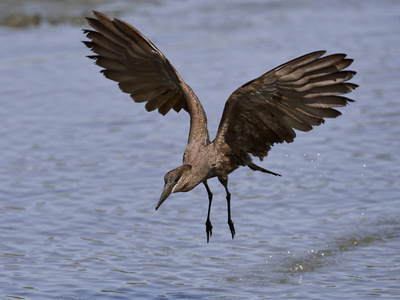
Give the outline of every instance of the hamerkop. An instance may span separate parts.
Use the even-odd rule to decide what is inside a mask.
[[[333,107],[341,107],[354,100],[339,96],[350,92],[358,86],[348,82],[357,72],[345,70],[354,60],[346,58],[346,54],[336,54],[325,56],[326,51],[316,51],[287,62],[246,83],[233,92],[226,102],[215,139],[210,141],[205,112],[198,98],[167,59],[155,45],[135,28],[122,20],[110,18],[98,12],[94,12],[95,18],[87,18],[88,23],[96,30],[83,30],[90,40],[83,43],[98,55],[90,56],[100,66],[105,77],[117,82],[122,91],[129,94],[135,102],[146,102],[145,108],[148,112],[157,109],[163,116],[172,109],[178,112],[183,109],[190,114],[190,131],[182,165],[166,173],[164,189],[156,206],[156,211],[171,193],[188,192],[201,183],[206,187],[209,203],[206,224],[207,243],[212,233],[210,214],[213,195],[207,183],[208,179],[216,177],[225,188],[228,214],[228,222],[232,238],[236,235],[231,216],[230,202],[231,195],[228,189],[228,175],[240,166],[247,166],[252,170],[280,176],[253,163],[252,157],[264,158],[275,143],[292,143],[296,135],[293,129],[309,131],[315,126],[324,123],[324,118],[334,118],[342,114]]]

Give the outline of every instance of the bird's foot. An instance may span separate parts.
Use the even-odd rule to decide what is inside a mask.
[[[207,242],[208,243],[209,243],[209,239],[211,235],[212,237],[212,229],[213,227],[210,220],[208,218],[205,224],[206,226]]]
[[[228,219],[228,224],[232,235],[232,239],[234,239],[235,234],[235,230],[233,221],[230,219]]]

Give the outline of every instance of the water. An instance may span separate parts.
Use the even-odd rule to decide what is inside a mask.
[[[253,299],[398,298],[400,294],[399,191],[400,104],[399,97],[400,62],[399,57],[400,2],[396,1],[268,1],[114,1],[93,1],[5,1],[0,3],[1,23],[8,26],[0,27],[0,102],[0,200],[0,293],[3,299],[193,299],[216,298]],[[284,176],[279,178],[241,168],[230,176],[233,218],[238,234],[232,241],[226,219],[225,191],[216,179],[209,181],[215,199],[212,210],[213,236],[207,245],[204,224],[208,202],[205,188],[200,186],[189,193],[173,194],[156,213],[154,208],[162,189],[164,173],[180,164],[188,133],[188,117],[184,112],[163,117],[155,113],[146,113],[142,105],[134,103],[111,82],[102,78],[97,67],[85,57],[89,51],[82,45],[81,18],[92,8],[127,20],[144,32],[166,55],[201,99],[209,118],[210,134],[214,136],[225,100],[238,86],[287,60],[314,50],[327,49],[329,53],[344,52],[356,60],[351,68],[359,72],[353,81],[361,86],[351,96],[358,101],[341,110],[344,115],[308,133],[300,133],[293,144],[275,146],[261,165]],[[9,23],[22,14],[28,22]]]

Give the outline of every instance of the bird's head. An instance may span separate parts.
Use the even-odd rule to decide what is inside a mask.
[[[162,193],[155,209],[157,210],[166,199],[167,199],[170,194],[178,192],[187,191],[187,184],[189,180],[191,167],[190,165],[183,165],[179,167],[172,170],[165,174],[164,180],[165,184]]]

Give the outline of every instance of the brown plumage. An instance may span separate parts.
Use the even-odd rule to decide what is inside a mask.
[[[207,184],[208,178],[217,177],[225,189],[227,195],[228,221],[232,237],[236,235],[230,212],[230,194],[228,190],[228,175],[240,166],[247,166],[252,170],[281,176],[252,163],[252,156],[263,159],[275,143],[292,142],[296,135],[294,130],[309,131],[315,126],[324,123],[324,118],[334,118],[342,114],[333,108],[344,106],[351,100],[340,95],[350,92],[358,86],[348,82],[357,72],[345,70],[353,61],[344,54],[336,54],[324,56],[325,51],[316,51],[297,58],[279,66],[238,88],[227,100],[215,139],[210,141],[207,126],[207,117],[199,100],[191,89],[183,80],[175,69],[157,47],[136,29],[122,20],[110,18],[98,12],[94,12],[95,18],[86,18],[94,30],[83,30],[90,41],[83,42],[97,55],[89,56],[104,70],[100,71],[108,78],[117,82],[122,91],[130,94],[134,102],[146,102],[145,107],[148,111],[158,110],[163,116],[172,109],[178,112],[182,109],[190,114],[190,129],[188,142],[181,166],[168,172],[165,176],[165,186],[156,207],[156,210],[171,193],[188,192],[202,182],[208,192],[209,204],[206,225],[207,243],[212,233],[210,218],[212,194]]]

